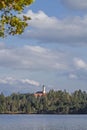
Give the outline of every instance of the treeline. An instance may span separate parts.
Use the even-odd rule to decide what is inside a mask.
[[[74,92],[71,94],[65,91],[60,91],[62,90],[57,91],[51,90],[44,96],[38,97],[37,98],[33,95],[35,94],[27,94],[13,93],[12,95],[8,96],[4,96],[4,95],[2,92],[0,95],[0,112],[1,114],[10,113],[14,114],[19,113],[30,114],[34,113],[45,114],[87,114],[87,93],[84,91],[79,90]]]

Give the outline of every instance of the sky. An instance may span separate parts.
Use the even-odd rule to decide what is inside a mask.
[[[69,92],[72,92],[76,90],[81,89],[82,91],[86,91],[87,89],[87,0],[50,0],[35,0],[35,2],[24,10],[23,14],[24,14],[31,17],[31,19],[28,24],[29,24],[29,27],[25,29],[24,33],[22,35],[18,36],[9,36],[5,38],[0,38],[0,92],[3,92],[5,94],[10,94],[14,92],[27,93],[33,93],[39,90],[42,90],[42,86],[45,85],[46,87],[46,91],[48,91],[52,89],[57,90],[65,90]]]

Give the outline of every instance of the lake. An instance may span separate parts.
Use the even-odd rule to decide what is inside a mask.
[[[87,130],[87,115],[0,115],[0,130]]]

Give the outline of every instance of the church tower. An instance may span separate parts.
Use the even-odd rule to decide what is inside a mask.
[[[46,94],[45,86],[43,84],[42,89],[42,91],[37,91],[34,95],[36,98],[39,97],[47,95]]]
[[[43,87],[43,94],[47,93],[46,92],[44,84]]]

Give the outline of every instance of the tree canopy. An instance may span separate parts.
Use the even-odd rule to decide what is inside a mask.
[[[70,93],[66,92],[65,90],[63,91],[59,90],[59,91],[50,90],[46,95],[42,96],[35,97],[34,94],[27,93],[27,94],[14,93],[9,96],[4,96],[4,95],[2,92],[0,95],[0,114],[2,113],[6,114],[7,113],[13,114],[17,113],[24,113],[29,114],[27,113],[44,114],[87,114],[87,92],[79,90],[74,91],[76,92]]]
[[[26,7],[33,3],[33,0],[0,0],[0,37],[4,37],[8,35],[12,35],[21,34],[25,31],[24,30],[28,25],[27,20],[31,20],[29,19],[31,18],[24,15],[20,17],[19,18],[19,14],[21,14],[25,8]]]

